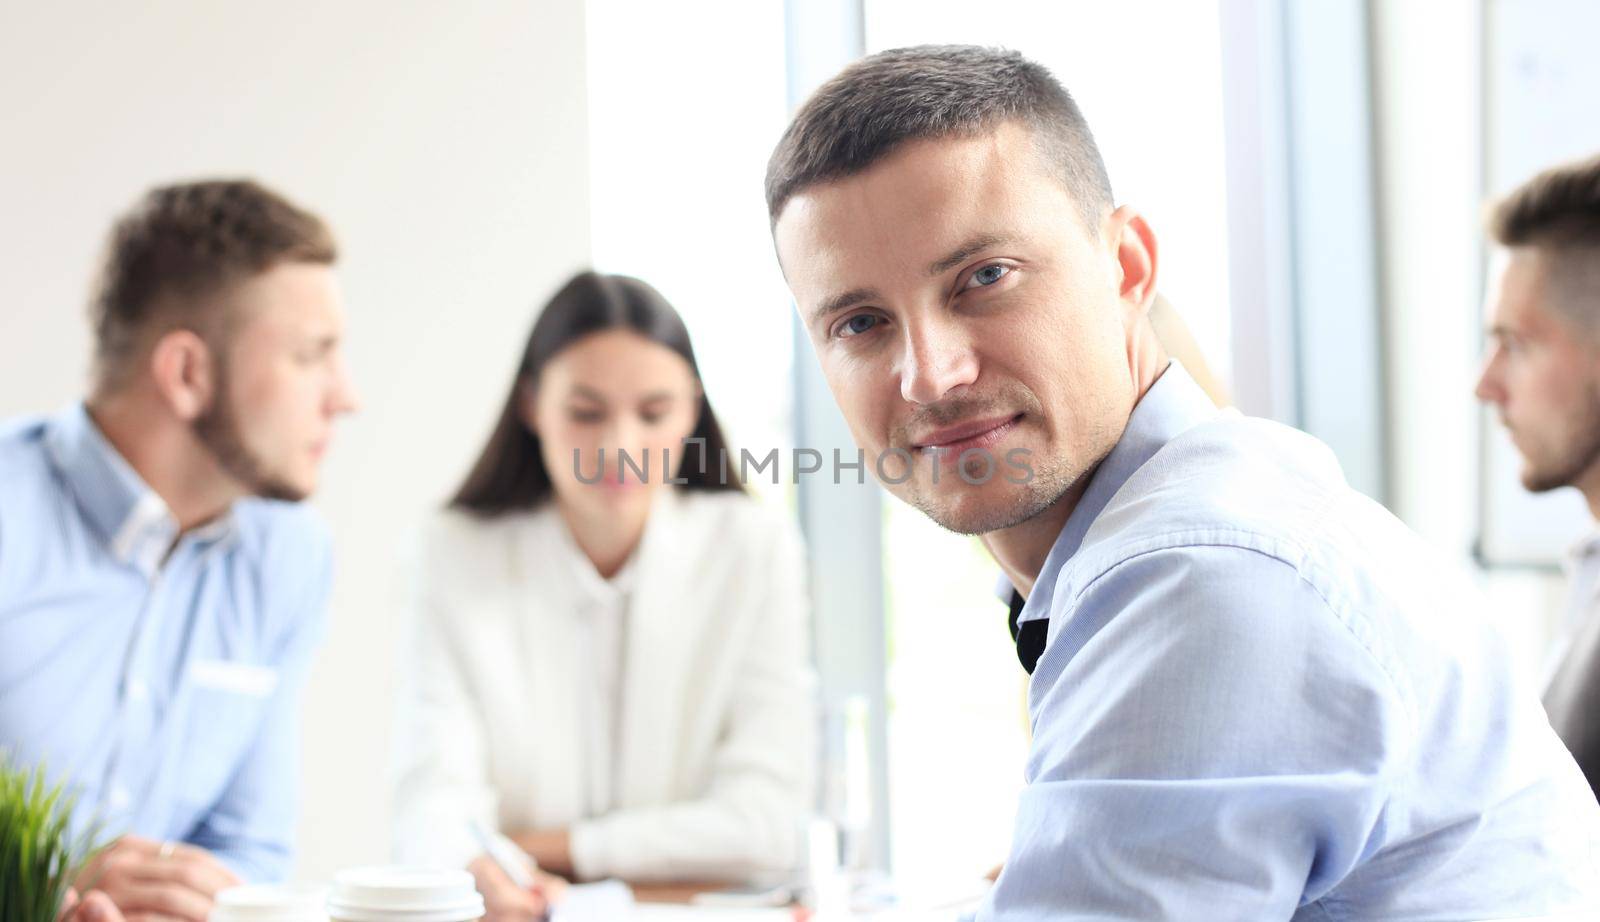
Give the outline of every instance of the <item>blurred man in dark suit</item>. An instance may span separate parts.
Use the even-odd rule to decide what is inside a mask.
[[[1593,517],[1600,520],[1600,156],[1583,162],[1554,168],[1531,179],[1495,207],[1490,223],[1491,235],[1505,252],[1489,302],[1489,352],[1475,394],[1494,407],[1523,459],[1522,482],[1534,493],[1570,486],[1582,491]],[[1600,530],[1572,549],[1567,609],[1542,697],[1552,725],[1576,758],[1593,788],[1600,792]]]

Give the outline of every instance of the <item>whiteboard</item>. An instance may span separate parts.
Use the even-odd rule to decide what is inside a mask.
[[[1600,3],[1593,0],[1487,0],[1485,46],[1485,192],[1497,198],[1544,168],[1600,151],[1600,55],[1594,39],[1600,35]],[[1550,566],[1559,563],[1570,545],[1594,527],[1580,493],[1571,488],[1534,496],[1523,489],[1520,482],[1521,459],[1492,413],[1481,414],[1481,471],[1479,556],[1486,564],[1506,566]]]

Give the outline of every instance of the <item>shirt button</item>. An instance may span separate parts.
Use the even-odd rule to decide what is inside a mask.
[[[131,796],[126,787],[120,784],[116,784],[111,788],[110,795],[110,804],[113,810],[120,811],[126,809],[131,803]]]
[[[128,688],[128,696],[132,701],[141,703],[147,700],[149,696],[149,689],[147,684],[142,680],[135,680],[130,682]]]

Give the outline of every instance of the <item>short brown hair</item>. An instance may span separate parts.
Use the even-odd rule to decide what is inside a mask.
[[[1488,223],[1491,236],[1502,246],[1535,248],[1551,258],[1547,304],[1591,332],[1600,326],[1600,155],[1589,159],[1548,169],[1519,186],[1491,209]]]
[[[210,338],[226,335],[227,319],[208,297],[284,262],[334,263],[338,251],[332,233],[322,219],[250,179],[186,182],[152,189],[118,220],[112,231],[90,313],[95,339],[96,377],[99,387],[115,387],[124,380],[131,360],[148,334],[186,326]]]
[[[1557,249],[1600,247],[1600,155],[1585,160],[1548,169],[1524,183],[1499,202],[1490,213],[1490,231],[1497,242],[1507,247],[1526,246]]]
[[[1072,97],[1047,69],[1014,51],[974,46],[928,46],[888,50],[855,62],[820,87],[798,111],[770,158],[765,182],[769,218],[774,225],[789,200],[807,187],[862,172],[905,141],[979,136],[1010,120],[1022,123],[1033,132],[1036,144],[1077,201],[1091,231],[1096,228],[1100,213],[1112,203],[1111,185],[1092,133]]]

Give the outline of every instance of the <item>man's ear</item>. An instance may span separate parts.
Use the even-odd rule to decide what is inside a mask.
[[[202,337],[190,330],[176,329],[161,336],[152,349],[149,367],[158,392],[179,419],[189,422],[197,418],[209,408],[215,398],[217,379],[214,354]]]
[[[1111,213],[1106,220],[1106,237],[1120,271],[1119,294],[1124,303],[1142,315],[1148,314],[1157,292],[1158,248],[1154,233],[1142,215],[1130,206],[1124,205]]]

